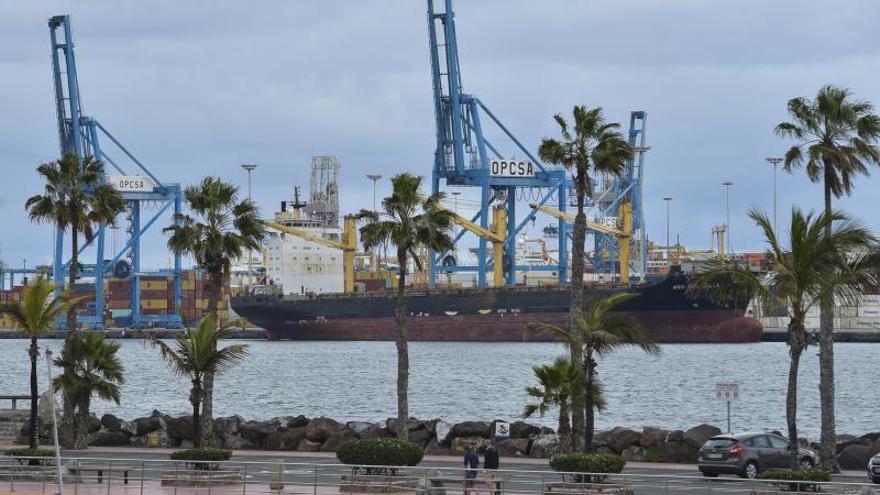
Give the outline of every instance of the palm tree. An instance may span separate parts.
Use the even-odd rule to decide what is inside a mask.
[[[762,231],[768,246],[768,259],[771,270],[765,275],[755,275],[748,268],[727,260],[710,261],[704,271],[695,278],[689,290],[696,294],[705,294],[725,304],[753,293],[765,308],[788,308],[789,319],[787,337],[790,358],[786,402],[786,416],[789,442],[793,446],[798,446],[797,417],[797,389],[799,361],[809,343],[805,322],[808,311],[817,305],[822,298],[829,295],[841,301],[854,302],[865,286],[876,286],[880,258],[870,252],[874,245],[874,239],[868,231],[842,213],[822,214],[815,217],[813,213],[805,214],[797,208],[792,210],[788,248],[782,246],[771,222],[763,212],[753,209],[748,213]],[[797,448],[791,450],[793,469],[798,466]],[[830,224],[833,230],[830,237],[824,234]]]
[[[537,412],[543,417],[552,407],[559,408],[558,430],[561,451],[566,452],[572,451],[572,434],[570,420],[572,413],[572,399],[579,390],[583,381],[583,374],[580,364],[560,355],[549,365],[534,366],[533,371],[540,385],[539,387],[532,386],[526,388],[527,395],[537,400],[537,403],[527,404],[524,409],[523,417],[528,418]],[[598,398],[602,407],[605,407],[600,395]]]
[[[789,172],[796,168],[804,167],[811,181],[824,183],[824,210],[827,215],[832,215],[832,195],[837,198],[852,193],[854,177],[868,174],[868,165],[880,165],[880,150],[876,144],[880,134],[880,118],[869,101],[856,99],[848,89],[827,85],[819,90],[815,100],[800,97],[789,100],[787,109],[793,121],[779,123],[774,130],[779,136],[792,139],[797,142],[785,154],[784,169]],[[827,298],[820,301],[820,381],[822,462],[824,467],[829,469],[833,467],[836,446],[834,400],[833,305],[833,299]],[[831,236],[832,231],[830,223],[826,226],[826,236]]]
[[[225,183],[219,177],[205,177],[200,184],[185,188],[185,199],[193,216],[186,214],[175,215],[173,224],[162,231],[171,233],[167,245],[172,252],[190,255],[207,275],[206,288],[208,299],[208,313],[215,322],[219,322],[218,311],[223,285],[229,275],[231,260],[241,257],[247,250],[259,249],[264,232],[258,209],[250,199],[238,201],[238,187]],[[202,415],[203,437],[209,439],[212,433],[213,395],[213,375],[209,372],[204,378],[204,391]]]
[[[216,329],[214,319],[209,315],[201,320],[195,330],[188,328],[178,335],[172,346],[158,339],[150,340],[153,347],[158,348],[162,356],[177,375],[189,378],[192,385],[189,399],[193,409],[193,443],[195,448],[201,448],[203,444],[201,425],[200,406],[204,397],[204,379],[208,374],[215,376],[227,371],[247,355],[246,344],[235,344],[218,349],[218,340],[231,337],[231,329],[227,328]]]
[[[56,324],[57,318],[65,312],[68,306],[74,302],[67,298],[66,294],[55,295],[56,286],[48,282],[44,277],[40,276],[25,288],[21,302],[9,303],[0,305],[0,314],[6,314],[14,321],[20,332],[24,334],[30,341],[28,352],[30,360],[30,396],[31,400],[29,438],[29,448],[37,448],[39,439],[38,430],[38,398],[37,359],[39,355],[38,339],[47,334]]]
[[[399,271],[395,314],[397,361],[398,436],[408,439],[408,385],[409,363],[406,324],[406,306],[405,291],[407,267],[410,256],[417,268],[421,269],[421,262],[415,251],[426,248],[441,252],[452,248],[453,244],[450,231],[453,221],[453,213],[441,207],[440,202],[444,197],[442,193],[435,193],[427,197],[423,196],[421,189],[422,178],[404,172],[392,178],[392,194],[382,200],[380,212],[361,210],[355,218],[365,224],[359,230],[365,251],[370,251],[385,244],[395,246]]]
[[[79,234],[89,244],[95,236],[95,228],[102,224],[115,225],[116,217],[126,208],[121,194],[110,185],[104,182],[105,173],[103,163],[89,156],[82,160],[76,154],[67,153],[60,160],[40,165],[36,171],[45,181],[44,193],[29,198],[25,204],[31,220],[37,222],[53,222],[59,230],[70,232],[71,242],[71,258],[68,271],[68,287],[72,288],[78,275]],[[75,307],[71,305],[67,308],[66,327],[70,337],[77,331]],[[61,287],[63,281],[59,280],[55,284]]]
[[[71,400],[75,407],[74,421],[71,430],[63,432],[62,437],[68,439],[69,448],[87,449],[88,421],[92,396],[119,404],[120,398],[120,387],[124,382],[124,368],[118,356],[120,343],[106,341],[102,335],[96,332],[86,332],[76,335],[68,340],[59,357],[54,360],[55,365],[61,367],[63,371],[54,381],[54,387]]]
[[[606,123],[601,106],[591,109],[584,106],[575,106],[573,110],[574,124],[573,130],[563,115],[557,114],[553,117],[561,129],[562,141],[549,138],[543,139],[538,151],[540,159],[551,164],[561,165],[571,171],[577,199],[577,210],[572,238],[571,273],[571,313],[573,319],[576,308],[582,306],[583,296],[584,251],[586,235],[586,217],[584,211],[587,196],[592,194],[592,173],[605,173],[619,176],[623,174],[628,160],[632,158],[634,151],[620,133],[618,123]],[[573,424],[575,431],[580,432],[575,436],[576,442],[580,441],[584,425],[583,414],[575,414]],[[577,406],[583,403],[579,393],[575,398],[576,409],[585,409]],[[580,355],[571,354],[572,361],[581,361]]]
[[[567,329],[544,323],[530,323],[526,330],[527,334],[546,333],[567,345],[571,354],[579,357],[582,368],[584,380],[580,395],[583,399],[585,414],[585,424],[582,448],[585,453],[591,449],[595,426],[595,410],[598,406],[594,400],[594,393],[600,386],[597,375],[597,356],[606,355],[623,346],[634,345],[651,354],[659,354],[659,347],[652,343],[637,321],[625,314],[613,311],[617,306],[637,296],[629,293],[618,293],[605,298],[592,298],[585,300],[582,305],[574,309],[571,320],[571,326]]]

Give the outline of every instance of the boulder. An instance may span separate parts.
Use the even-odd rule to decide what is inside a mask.
[[[543,434],[543,433],[533,438],[529,451],[529,456],[536,458],[547,458],[558,451],[559,447],[559,437],[555,434]]]
[[[278,430],[276,423],[271,421],[247,421],[239,426],[239,436],[262,449],[264,439]]]
[[[166,428],[165,421],[161,416],[151,416],[147,418],[139,418],[133,421],[136,436],[143,436],[154,431],[163,430]],[[217,429],[217,423],[221,420],[219,419],[214,422],[214,428]]]
[[[344,425],[351,430],[359,439],[370,427],[379,426],[375,423],[364,421],[350,421]]]
[[[361,433],[360,438],[392,438],[396,436],[395,434],[386,427],[382,427],[378,425],[374,425],[369,427]]]
[[[62,412],[58,398],[51,393],[49,388],[40,395],[38,402],[38,415],[44,422],[51,423],[53,422],[53,416],[52,405],[54,399],[56,414],[60,417]]]
[[[310,419],[303,415],[299,415],[287,421],[287,428],[294,428],[307,426],[310,420]]]
[[[876,454],[879,453],[880,453],[880,438],[878,438],[874,443],[872,447],[872,453]]]
[[[471,447],[474,447],[478,453],[484,452],[492,444],[491,440],[477,436],[473,436],[469,437],[457,437],[452,440],[450,450],[453,455],[460,454],[466,451]]]
[[[433,434],[425,428],[423,427],[410,432],[409,437],[410,441],[417,444],[424,446],[432,437],[433,439]]]
[[[319,452],[320,450],[321,444],[316,442],[311,441],[307,439],[303,439],[299,444],[296,451],[305,452]]]
[[[540,427],[521,421],[516,421],[512,423],[510,428],[511,438],[520,439],[528,439],[541,433]]]
[[[100,422],[104,429],[111,432],[115,432],[119,431],[122,423],[121,419],[111,414],[105,414],[100,418]]]
[[[643,431],[638,445],[644,448],[658,446],[665,441],[669,433],[667,430],[657,427],[647,426],[643,428]]]
[[[92,413],[87,420],[87,432],[91,434],[100,431],[102,427],[100,420]]]
[[[459,423],[453,426],[451,434],[453,438],[460,437],[476,437],[489,438],[491,433],[489,424],[484,422],[467,421],[467,422]]]
[[[641,433],[631,429],[622,427],[615,427],[604,436],[604,444],[607,445],[613,449],[615,453],[619,454],[629,447],[639,445],[641,438]]]
[[[335,432],[340,429],[341,425],[336,421],[332,419],[323,417],[319,417],[311,420],[308,424],[306,432],[306,437],[310,442],[322,443],[328,439]]]
[[[660,454],[662,462],[675,463],[695,463],[698,456],[698,448],[694,447],[689,441],[667,441],[660,445]]]
[[[680,442],[685,441],[685,435],[684,431],[680,430],[674,430],[668,432],[663,442]]]
[[[345,442],[357,438],[352,429],[344,427],[337,430],[321,445],[320,450],[323,452],[335,452],[337,448]]]
[[[261,448],[268,450],[275,450],[292,451],[297,450],[301,441],[306,438],[306,426],[290,428],[284,430],[276,430],[268,433],[262,441]]]
[[[234,436],[239,434],[241,426],[245,421],[241,416],[233,415],[234,416],[215,418],[213,425],[213,434],[220,436]]]
[[[646,450],[642,447],[633,445],[635,446],[630,446],[623,450],[620,455],[625,461],[629,462],[631,461],[638,462],[642,461]]]
[[[449,437],[452,432],[452,425],[442,420],[438,420],[435,424],[435,435],[439,443],[445,445],[449,445],[448,441],[452,439]]]
[[[685,432],[685,440],[698,449],[701,448],[710,437],[721,434],[723,432],[717,427],[706,424],[702,424],[690,429]]]
[[[872,456],[872,446],[860,444],[851,444],[840,451],[836,458],[838,465],[843,469],[864,470],[868,462]]]
[[[427,429],[425,422],[416,419],[410,418],[405,423],[407,429],[411,432],[420,429]],[[400,423],[397,418],[388,418],[386,421],[386,427],[390,430],[396,432],[400,430],[399,425]]]
[[[185,440],[192,440],[192,435],[193,425],[191,416],[184,416],[176,418],[171,418],[165,421],[166,423],[166,430],[169,437],[179,443]]]
[[[99,431],[91,434],[89,437],[89,445],[96,446],[130,446],[129,435],[120,431]]]
[[[500,457],[516,457],[528,455],[531,440],[527,438],[512,438],[498,441],[496,447]]]

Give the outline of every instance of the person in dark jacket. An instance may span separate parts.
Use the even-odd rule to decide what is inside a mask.
[[[477,470],[479,466],[479,458],[476,453],[475,447],[472,445],[467,448],[467,450],[464,455],[463,461],[464,461],[465,472],[464,489],[465,495],[469,495],[473,489],[477,475]]]
[[[501,495],[501,483],[494,471],[499,469],[500,456],[494,445],[490,445],[486,450],[484,454],[484,466],[486,478],[486,484],[491,495]]]

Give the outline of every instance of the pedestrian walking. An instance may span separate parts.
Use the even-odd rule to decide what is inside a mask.
[[[500,457],[498,452],[494,445],[490,445],[486,450],[484,454],[484,465],[487,489],[489,490],[490,495],[501,495],[501,482],[496,472],[499,468]]]
[[[465,495],[470,495],[474,487],[476,476],[477,478],[477,470],[479,467],[479,457],[477,456],[475,446],[469,445],[464,455],[464,465],[465,469],[464,490]]]

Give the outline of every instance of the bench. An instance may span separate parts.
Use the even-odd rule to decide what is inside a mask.
[[[11,400],[12,410],[17,410],[17,401],[21,400],[24,401],[28,401],[32,398],[28,395],[0,395],[0,400]]]
[[[112,480],[112,473],[122,472],[124,484],[128,484],[129,480],[129,472],[139,469],[139,466],[126,465],[120,464],[86,464],[74,463],[67,466],[68,472],[73,475],[92,472],[96,472],[97,483],[102,484],[104,474],[106,471],[108,475]]]

